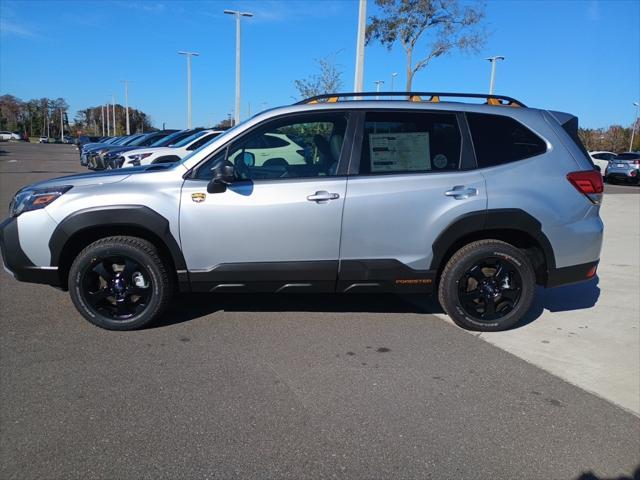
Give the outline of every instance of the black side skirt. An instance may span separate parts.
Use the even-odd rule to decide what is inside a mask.
[[[368,260],[318,261],[237,263],[219,265],[209,271],[189,271],[192,292],[261,292],[284,293],[364,293],[383,292],[406,293],[430,293],[433,289],[436,272],[427,270],[413,270],[395,259],[374,259]]]

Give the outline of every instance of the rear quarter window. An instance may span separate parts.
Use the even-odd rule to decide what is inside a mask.
[[[546,152],[546,143],[534,133],[523,125],[510,117],[490,114],[466,113],[479,169],[483,168],[500,165],[532,157]]]

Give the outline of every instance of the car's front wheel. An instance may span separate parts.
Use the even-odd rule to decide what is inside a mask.
[[[145,327],[157,319],[167,306],[172,294],[172,282],[165,265],[153,244],[143,239],[125,236],[116,236],[100,239],[87,246],[75,259],[69,271],[69,288],[72,301],[80,313],[90,322],[102,328],[113,330],[130,330]]]
[[[447,263],[440,278],[438,293],[439,303],[456,324],[467,329],[483,331],[498,331],[508,329],[519,323],[531,307],[535,291],[535,274],[529,258],[518,248],[499,240],[479,240],[471,243],[463,247],[454,254]]]

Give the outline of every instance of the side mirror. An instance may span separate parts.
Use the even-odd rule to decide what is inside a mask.
[[[235,170],[233,165],[231,162],[225,161],[212,169],[213,176],[207,187],[208,193],[221,193],[225,191],[228,185],[232,184],[235,180]]]

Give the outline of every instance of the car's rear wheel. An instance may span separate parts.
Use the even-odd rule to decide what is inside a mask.
[[[102,238],[89,245],[76,257],[69,271],[69,288],[72,301],[80,313],[90,322],[102,328],[113,330],[130,330],[144,327],[155,321],[168,305],[172,292],[172,283],[165,265],[153,244],[140,238],[123,236]]]
[[[440,278],[438,296],[441,306],[457,325],[467,329],[483,331],[498,331],[508,329],[519,323],[531,307],[535,291],[535,274],[529,258],[519,249],[505,242],[497,240],[480,240],[464,246],[453,255],[447,263]]]

